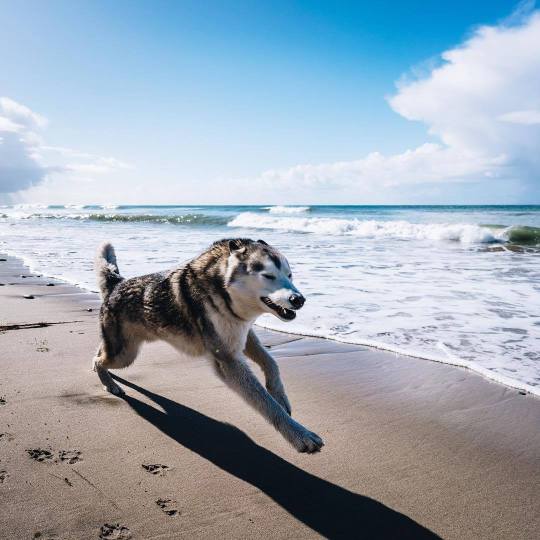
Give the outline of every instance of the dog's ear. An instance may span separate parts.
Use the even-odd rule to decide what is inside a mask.
[[[261,239],[258,239],[257,242],[267,246],[269,245],[268,243]]]
[[[231,253],[241,254],[242,253],[246,251],[246,248],[239,239],[231,239],[233,240],[229,240],[228,246]]]

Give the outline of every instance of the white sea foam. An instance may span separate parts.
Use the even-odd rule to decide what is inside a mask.
[[[435,224],[413,223],[405,221],[383,221],[352,219],[301,217],[277,217],[264,215],[251,212],[243,212],[227,224],[231,227],[280,230],[331,235],[348,235],[369,238],[386,238],[428,240],[440,240],[457,241],[465,243],[488,243],[502,241],[504,231],[492,229],[473,224],[460,223],[456,224]]]
[[[316,337],[347,344],[359,345],[390,352],[406,357],[416,358],[449,365],[470,370],[488,379],[512,388],[518,389],[540,397],[540,386],[534,386],[485,367],[479,363],[460,358],[451,352],[443,343],[439,342],[437,346],[444,354],[437,354],[405,347],[401,347],[380,341],[339,336],[330,336],[326,333],[309,330],[297,331],[292,331],[285,328],[269,318],[262,317],[257,320],[256,325],[267,329],[299,335],[306,337]]]
[[[278,214],[282,215],[293,214],[300,214],[305,213],[310,211],[310,206],[283,206],[277,205],[279,206],[274,206],[266,208],[270,214]]]

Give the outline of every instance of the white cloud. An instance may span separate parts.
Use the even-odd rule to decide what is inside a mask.
[[[538,144],[540,140],[540,131],[526,127],[535,123],[525,121],[523,112],[539,110],[540,101],[540,13],[534,13],[516,26],[481,27],[461,46],[442,53],[444,64],[433,71],[428,78],[403,85],[390,101],[392,108],[407,119],[422,121],[428,126],[430,133],[439,137],[448,147],[481,155],[506,155],[508,163],[526,168],[529,160],[537,163]],[[499,121],[514,117],[519,110],[520,122]]]
[[[283,182],[287,184],[306,187],[347,187],[355,184],[359,187],[391,187],[406,184],[416,184],[443,180],[464,181],[470,178],[487,177],[494,175],[504,164],[506,160],[504,155],[490,157],[482,156],[469,152],[459,152],[452,148],[444,147],[439,144],[427,143],[397,155],[387,156],[374,152],[359,160],[316,165],[301,165],[282,171],[268,170],[261,175],[261,180],[269,185]]]
[[[0,101],[0,193],[12,192],[27,188],[42,181],[47,173],[47,169],[36,158],[36,136],[32,129],[45,125],[45,119],[24,106],[8,98],[2,97]]]
[[[521,110],[519,111],[515,111],[503,114],[499,116],[499,120],[512,123],[527,125],[531,125],[540,124],[540,110]]]
[[[129,165],[111,157],[102,157],[64,147],[47,146],[43,142],[41,133],[48,123],[47,119],[26,106],[6,97],[0,97],[0,193],[10,193],[26,190],[43,182],[56,174],[69,175],[69,180],[89,180],[94,175],[102,175],[121,169],[129,168]]]
[[[120,169],[130,169],[131,166],[121,161],[114,158],[102,158],[93,156],[94,162],[92,163],[72,163],[65,166],[65,170],[85,174],[105,174]]]
[[[397,155],[385,156],[375,152],[359,160],[315,165],[306,164],[279,171],[267,171],[259,178],[264,182],[299,187],[338,187],[360,194],[382,187],[428,183],[477,182],[487,178],[506,179],[510,182],[533,185],[540,176],[540,12],[525,14],[522,8],[500,25],[479,27],[462,45],[441,53],[442,64],[431,69],[425,78],[398,82],[397,93],[389,99],[390,106],[405,119],[423,122],[431,135],[440,140],[439,144],[427,143]]]

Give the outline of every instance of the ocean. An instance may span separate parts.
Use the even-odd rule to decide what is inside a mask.
[[[94,292],[96,288],[92,267],[95,248],[106,239],[115,245],[122,274],[128,277],[172,267],[194,256],[217,239],[235,236],[261,238],[277,247],[288,257],[298,287],[308,299],[295,321],[285,323],[268,314],[261,317],[257,324],[273,329],[380,348],[410,356],[467,367],[496,381],[540,395],[540,206],[230,206],[14,205],[0,207],[0,250],[20,257],[34,270],[78,285]]]

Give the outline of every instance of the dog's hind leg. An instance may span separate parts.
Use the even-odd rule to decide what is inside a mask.
[[[242,355],[230,355],[224,352],[222,348],[212,349],[215,351],[213,356],[216,363],[216,371],[228,386],[235,391],[250,405],[254,408],[281,433],[284,438],[300,452],[311,453],[319,451],[323,444],[322,439],[291,418],[275,399],[268,393],[248,367]]]
[[[99,348],[93,362],[94,369],[103,385],[105,390],[115,395],[121,395],[125,393],[120,386],[116,383],[109,373],[108,369],[118,369],[127,367],[133,363],[139,351],[141,340],[133,337],[128,340],[124,339],[123,335],[119,334],[115,336],[115,340],[108,339],[106,329],[102,329],[103,339],[102,343]]]
[[[108,369],[103,367],[100,363],[100,359],[98,357],[94,363],[94,368],[105,390],[115,395],[123,395],[124,393],[123,389],[114,381],[109,372]]]
[[[111,357],[102,352],[101,356],[97,356],[94,360],[94,369],[97,373],[103,385],[105,390],[115,395],[122,395],[124,392],[112,378],[108,370],[111,369],[117,369],[129,366],[136,358],[138,351],[138,343],[136,347],[132,345],[130,347],[123,350],[115,356]]]
[[[245,350],[245,354],[261,367],[265,377],[266,387],[268,391],[274,398],[285,410],[290,416],[291,412],[291,407],[280,376],[279,368],[276,362],[261,343],[252,328],[248,334]]]

